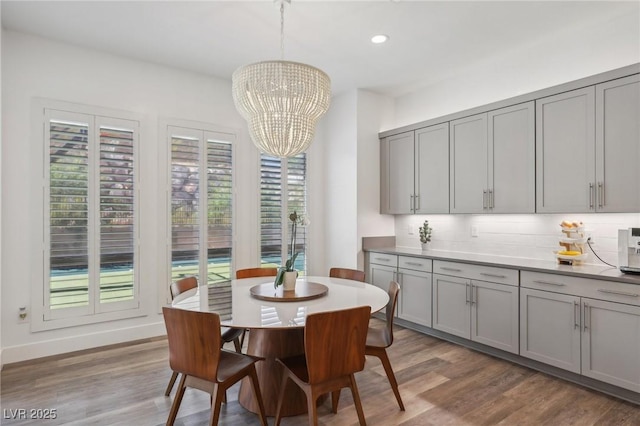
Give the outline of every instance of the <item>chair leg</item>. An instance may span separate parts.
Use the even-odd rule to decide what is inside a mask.
[[[380,359],[382,363],[391,386],[396,398],[401,411],[406,411],[400,395],[397,382],[386,351],[384,349],[376,354]]]
[[[308,411],[309,421],[309,426],[318,426],[317,401],[317,396],[312,389],[305,389],[305,393],[307,398]]]
[[[236,337],[233,341],[235,351],[238,353],[242,353],[242,346],[238,337]]]
[[[274,426],[279,426],[281,419],[281,411],[285,394],[285,390],[289,380],[288,374],[284,371],[283,377],[280,388],[280,393],[278,399],[278,401]]]
[[[338,406],[340,395],[341,390],[339,389],[335,391],[334,390],[331,394],[332,400],[332,407],[333,413],[337,413]]]
[[[214,386],[212,396],[214,396],[212,403],[211,409],[210,422],[210,426],[214,426],[218,425],[222,401],[225,396],[226,389],[221,388],[219,384],[216,383]]]
[[[168,419],[166,425],[171,426],[174,424],[185,390],[186,375],[183,374],[179,383],[179,386],[172,405],[170,411]]]
[[[350,388],[353,396],[354,402],[355,407],[358,415],[359,421],[361,426],[366,426],[366,421],[363,410],[355,378],[354,374],[350,374]]]
[[[173,371],[169,382],[165,391],[165,396],[169,396],[172,389],[174,385],[179,373]]]

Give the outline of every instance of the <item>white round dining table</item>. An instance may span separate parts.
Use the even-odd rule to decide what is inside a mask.
[[[372,313],[382,310],[386,306],[389,299],[387,292],[374,285],[354,280],[317,276],[306,276],[297,279],[296,287],[303,289],[309,283],[319,284],[326,287],[326,293],[316,298],[302,300],[298,300],[289,293],[288,301],[277,301],[283,294],[281,287],[273,290],[273,296],[263,300],[252,295],[251,288],[269,288],[273,283],[274,277],[261,277],[233,280],[222,285],[203,285],[177,296],[172,303],[173,307],[204,312],[215,312],[220,315],[222,326],[249,329],[247,349],[247,354],[263,357],[264,361],[256,363],[261,391],[267,416],[275,416],[281,383],[282,367],[275,359],[304,353],[304,326],[307,316],[314,313],[345,309],[361,306],[370,306]],[[283,409],[283,416],[291,416],[307,412],[306,395],[296,386],[291,383],[287,386]],[[253,412],[258,412],[258,407],[254,400],[249,382],[243,378],[238,398],[241,405]]]

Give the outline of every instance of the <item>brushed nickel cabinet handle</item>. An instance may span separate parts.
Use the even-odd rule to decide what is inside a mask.
[[[483,190],[483,209],[487,209],[487,190]]]
[[[539,280],[534,280],[533,282],[540,284],[549,285],[560,287],[565,286],[565,284]]]
[[[490,190],[489,191],[489,209],[493,209],[494,207],[494,194],[492,189]]]
[[[386,258],[374,258],[374,260],[388,262],[390,262],[390,259]]]
[[[465,283],[465,303],[468,304],[470,303],[469,290],[469,283]]]
[[[416,212],[418,210],[420,210],[420,195],[418,194],[417,193],[414,197],[414,204],[416,204],[415,208]]]
[[[414,195],[410,195],[410,211],[414,211]]]
[[[577,301],[574,301],[574,329],[578,328],[580,327],[579,320],[580,313],[579,304]]]
[[[591,317],[590,312],[590,305],[588,305],[585,301],[584,306],[584,323],[583,330],[586,332],[591,326],[590,321]]]
[[[440,267],[440,269],[448,271],[459,272],[461,272],[461,269],[454,268],[448,267]]]
[[[589,208],[592,209],[594,208],[593,195],[594,189],[594,185],[593,183],[589,183]]]
[[[419,266],[425,266],[421,263],[417,262],[405,262],[406,265]]]
[[[507,278],[506,275],[495,274],[487,273],[480,273],[480,275],[488,277],[499,278]]]
[[[597,289],[598,292],[609,294],[625,296],[630,297],[639,297],[640,295],[635,293],[632,293],[617,291],[605,289]]]

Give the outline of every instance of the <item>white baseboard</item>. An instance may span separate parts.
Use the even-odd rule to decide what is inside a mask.
[[[7,347],[0,349],[0,356],[1,366],[23,361],[88,349],[109,345],[166,335],[166,329],[163,321],[155,323],[89,334],[39,342],[22,345]]]

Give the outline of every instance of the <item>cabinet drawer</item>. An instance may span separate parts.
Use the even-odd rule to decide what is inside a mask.
[[[454,262],[440,261],[435,260],[433,264],[433,272],[446,275],[461,277],[477,280],[492,282],[510,285],[517,286],[519,281],[519,271],[514,269],[510,269],[477,265]]]
[[[432,260],[423,258],[416,257],[402,256],[398,256],[398,267],[400,268],[413,270],[417,271],[430,272],[432,271]]]
[[[369,256],[369,260],[370,264],[374,264],[385,265],[395,267],[397,267],[398,256],[389,254],[373,252],[370,252]]]
[[[640,306],[640,286],[636,285],[609,281],[575,277],[556,274],[522,271],[521,276],[521,286],[524,287],[583,297],[616,302]]]

